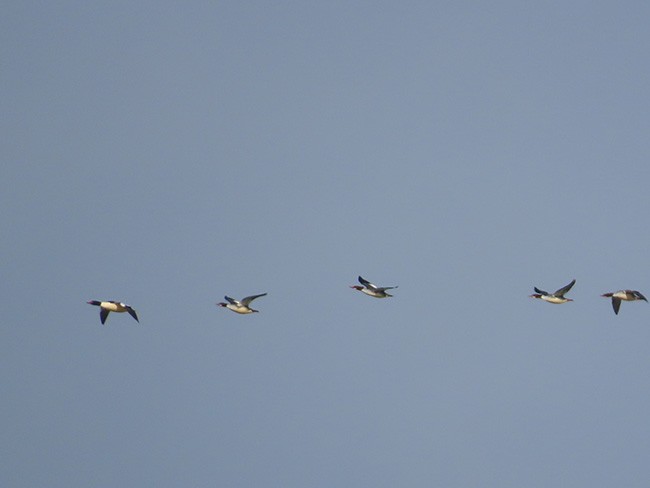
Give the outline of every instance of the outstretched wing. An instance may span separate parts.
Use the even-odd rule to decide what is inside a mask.
[[[619,312],[621,301],[621,299],[614,297],[612,297],[612,304],[615,314],[618,314]]]
[[[540,289],[536,287],[534,287],[534,291],[539,294],[544,295],[548,295],[548,293],[547,292]]]
[[[267,293],[263,293],[263,294],[254,295],[246,297],[241,300],[242,305],[247,306],[254,300],[257,298],[262,297],[267,295]]]
[[[110,311],[103,308],[100,308],[100,319],[102,324],[105,324],[105,322],[110,312]]]
[[[139,324],[139,320],[137,316],[136,312],[133,308],[129,307],[128,306],[127,311]]]
[[[388,287],[380,287],[376,289],[379,291],[384,291],[392,289],[398,288],[398,286],[392,286]]]
[[[574,278],[569,284],[557,290],[553,295],[557,297],[563,297],[565,293],[566,293],[572,288],[576,281]]]
[[[360,276],[358,276],[358,279],[359,283],[360,283],[366,287],[374,290],[378,290],[378,287],[367,280]]]
[[[230,297],[226,296],[225,295],[224,299],[230,303],[230,304],[234,305],[238,305],[239,303],[238,301]]]

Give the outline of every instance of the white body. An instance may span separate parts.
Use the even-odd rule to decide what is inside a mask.
[[[615,298],[626,301],[635,301],[639,299],[631,293],[625,290],[621,290],[616,292],[612,294],[612,298]]]
[[[539,297],[543,300],[549,303],[558,304],[560,304],[568,302],[569,300],[563,297],[558,297],[550,295],[547,295]]]
[[[377,293],[377,292],[371,289],[367,288],[362,288],[360,291],[365,294],[372,297],[379,298],[386,298],[389,296],[385,292],[381,293]]]
[[[241,305],[226,304],[226,308],[240,314],[248,314],[253,313],[253,310],[247,306]]]
[[[99,306],[103,309],[113,312],[122,313],[127,311],[127,310],[121,303],[117,303],[109,302],[102,301]]]

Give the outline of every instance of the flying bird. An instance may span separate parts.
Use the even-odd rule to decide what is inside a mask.
[[[349,287],[362,292],[367,295],[377,298],[382,298],[391,297],[394,296],[385,291],[388,290],[398,288],[398,286],[384,287],[379,287],[360,276],[358,278],[359,283],[364,286],[354,285]]]
[[[565,303],[573,300],[569,298],[565,298],[564,295],[572,288],[576,281],[574,278],[569,284],[559,289],[551,294],[547,292],[534,287],[535,294],[530,295],[530,297],[543,300],[550,303],[559,304]]]
[[[267,292],[262,294],[254,295],[246,297],[240,300],[237,300],[227,296],[224,297],[228,303],[222,302],[217,303],[218,306],[225,307],[237,313],[242,314],[247,314],[256,312],[260,311],[250,308],[249,305],[252,301],[260,297],[266,296]]]
[[[100,301],[92,300],[87,302],[89,304],[100,307],[100,319],[102,324],[104,324],[110,312],[114,312],[119,313],[128,312],[139,324],[139,320],[135,310],[131,306],[121,302],[113,301]]]
[[[612,299],[612,304],[615,314],[618,314],[622,300],[625,301],[634,301],[641,300],[648,301],[639,291],[633,290],[621,290],[611,293],[606,293],[600,296]]]

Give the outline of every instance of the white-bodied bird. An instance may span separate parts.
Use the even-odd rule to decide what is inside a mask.
[[[102,301],[93,300],[86,302],[89,304],[100,307],[100,319],[102,324],[104,324],[110,312],[122,313],[127,312],[139,323],[139,321],[135,310],[131,306],[121,302],[115,301]]]
[[[358,281],[364,286],[354,285],[349,287],[362,292],[367,295],[377,298],[382,298],[391,297],[394,296],[385,291],[388,290],[398,288],[398,286],[383,287],[379,287],[360,276],[358,276]]]
[[[535,294],[530,295],[530,297],[543,300],[550,303],[559,304],[568,302],[573,300],[569,298],[565,298],[564,295],[572,288],[576,281],[574,278],[569,284],[559,289],[551,294],[547,292],[534,287]]]
[[[228,303],[222,302],[217,303],[218,306],[224,307],[229,309],[237,313],[242,314],[247,314],[256,312],[260,311],[253,309],[249,306],[252,301],[260,297],[266,296],[267,292],[262,294],[254,295],[246,297],[240,300],[237,300],[227,296],[224,297]]]
[[[619,291],[610,293],[606,293],[600,296],[604,297],[611,298],[613,307],[615,314],[618,314],[620,307],[622,301],[635,301],[639,300],[648,301],[639,291],[633,290],[619,290]]]

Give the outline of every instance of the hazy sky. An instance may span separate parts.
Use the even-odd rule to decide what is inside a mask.
[[[2,268],[0,485],[10,487],[498,487],[646,487],[650,476],[650,304],[624,302],[617,317],[601,293],[629,287],[650,295],[647,259],[650,240],[650,96],[650,5],[646,2],[336,2],[13,2],[6,6],[0,19],[2,165],[0,231]],[[254,303],[260,314],[241,316],[214,305],[226,294],[236,297],[269,292]],[[534,285],[552,291],[574,279],[573,303],[553,305],[528,298]],[[381,285],[400,285],[392,299],[376,300],[349,288],[359,274]],[[111,314],[103,327],[91,299],[124,301],[138,310],[140,325],[126,314]]]

